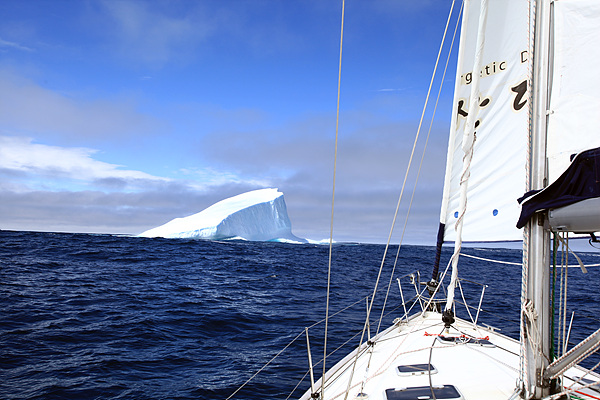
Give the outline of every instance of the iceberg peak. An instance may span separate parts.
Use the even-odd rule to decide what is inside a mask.
[[[165,224],[141,233],[139,237],[191,238],[217,240],[236,238],[252,241],[266,241],[307,242],[293,235],[291,229],[291,222],[288,216],[283,193],[276,188],[269,188],[251,191],[234,196],[218,202],[200,212],[187,217],[174,219]]]

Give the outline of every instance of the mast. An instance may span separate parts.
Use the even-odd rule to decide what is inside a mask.
[[[524,345],[524,370],[525,397],[539,399],[551,393],[550,383],[542,379],[544,371],[550,362],[549,358],[551,337],[550,332],[550,315],[549,286],[550,234],[544,227],[546,215],[542,213],[536,213],[529,221],[525,228],[524,235],[523,286],[526,290],[522,297],[522,335],[521,340]],[[536,0],[534,8],[533,65],[531,87],[531,107],[530,136],[527,185],[529,190],[543,189],[547,185],[546,140],[547,126],[547,112],[549,101],[549,91],[548,84],[550,76],[550,26],[551,6],[549,0]]]

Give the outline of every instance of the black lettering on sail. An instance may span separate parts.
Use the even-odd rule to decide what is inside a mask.
[[[524,97],[527,91],[527,82],[526,80],[511,88],[511,92],[512,91],[517,94],[516,95],[513,104],[513,108],[516,112],[517,111],[521,110],[527,102],[527,101]]]
[[[465,106],[465,101],[463,100],[459,100],[458,103],[458,115],[466,118],[468,115],[467,111],[463,109],[464,104]]]
[[[458,101],[457,113],[459,117],[464,117],[465,119],[468,115],[468,112],[463,108],[465,105],[465,101],[461,99],[461,100]],[[479,107],[483,108],[489,105],[491,101],[491,99],[487,97],[480,102]]]

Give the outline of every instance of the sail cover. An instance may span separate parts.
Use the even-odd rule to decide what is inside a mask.
[[[466,211],[464,215],[462,239],[466,241],[491,241],[520,240],[523,234],[514,226],[521,210],[516,200],[524,193],[526,180],[525,176],[528,123],[527,89],[528,75],[528,3],[521,0],[489,0],[482,58],[482,69],[473,72],[480,12],[479,0],[466,2],[463,17],[455,87],[453,114],[450,133],[443,201],[440,220],[444,229],[444,241],[454,241],[456,236],[454,227],[462,212],[459,208],[461,175],[463,162],[462,136],[471,101],[479,102],[475,132],[474,152],[470,168]],[[473,73],[480,73],[478,96],[474,100],[470,98]]]

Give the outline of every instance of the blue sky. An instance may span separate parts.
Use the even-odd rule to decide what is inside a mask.
[[[328,237],[333,166],[341,0],[205,0],[201,1],[61,0],[0,1],[0,7],[0,225],[0,229],[136,234],[175,218],[193,214],[227,197],[258,188],[277,187],[284,193],[295,235],[317,240]],[[451,1],[349,0],[346,4],[334,239],[341,241],[382,242],[386,240]],[[404,242],[433,244],[437,228],[452,90],[451,82],[444,90],[430,142],[430,156],[423,170]],[[453,60],[448,77],[454,74]]]

